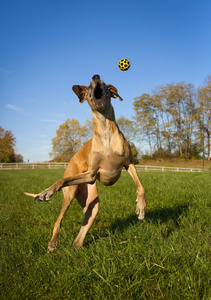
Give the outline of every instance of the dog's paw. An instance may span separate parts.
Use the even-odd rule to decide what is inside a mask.
[[[137,200],[136,201],[137,203],[135,212],[140,222],[144,222],[143,221],[145,217],[145,213],[146,207],[145,200],[143,203]]]
[[[50,200],[50,197],[54,194],[54,190],[50,188],[48,189],[47,189],[39,194],[33,199],[41,201],[46,201],[46,202]]]
[[[47,251],[48,255],[49,254],[55,251],[56,247],[56,245],[52,245],[49,243]]]

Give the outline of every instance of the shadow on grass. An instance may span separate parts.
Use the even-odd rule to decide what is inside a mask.
[[[178,228],[179,226],[179,219],[182,214],[188,209],[188,205],[181,205],[179,206],[167,208],[158,208],[154,210],[148,211],[147,210],[144,222],[150,222],[158,224],[158,223],[162,224],[166,224],[170,222],[172,224],[174,228]],[[129,218],[123,219],[117,219],[111,227],[112,231],[117,231],[115,230],[123,231],[128,227],[134,224],[139,222],[138,217],[134,214],[127,217]],[[170,233],[169,231],[168,234]]]
[[[144,220],[143,224],[149,224],[151,223],[161,227],[161,234],[164,238],[168,238],[170,234],[178,228],[179,228],[179,220],[182,214],[184,214],[187,210],[189,206],[187,205],[180,205],[180,206],[165,208],[159,208],[152,210],[146,212],[145,220]],[[109,229],[112,233],[116,233],[118,231],[123,233],[126,229],[135,224],[141,224],[137,217],[135,213],[125,218],[117,218],[114,223],[110,226],[109,227],[105,227],[103,231],[102,229],[100,235],[101,238],[106,237],[108,237],[108,233],[106,229]],[[92,243],[92,241],[91,237],[87,237],[85,241],[84,246],[87,247]],[[98,237],[94,238],[98,239]]]

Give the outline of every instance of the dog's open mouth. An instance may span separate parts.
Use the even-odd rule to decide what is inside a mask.
[[[97,83],[97,84],[94,91],[94,100],[93,98],[95,106],[98,109],[103,108],[105,105],[105,97],[104,92],[101,86],[100,87],[100,83]]]

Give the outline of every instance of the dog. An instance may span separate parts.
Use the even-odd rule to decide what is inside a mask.
[[[118,98],[122,101],[123,100],[119,95],[116,87],[110,84],[105,84],[99,75],[94,75],[89,86],[83,85],[74,85],[72,89],[79,99],[80,104],[87,100],[92,112],[94,121],[94,129],[93,136],[71,159],[64,173],[63,179],[60,179],[44,191],[38,194],[23,193],[36,199],[34,200],[48,201],[52,195],[58,191],[63,190],[64,198],[60,214],[54,226],[52,237],[48,245],[48,253],[53,252],[57,245],[58,235],[60,230],[62,219],[72,200],[76,198],[80,204],[83,210],[84,218],[80,231],[73,244],[77,248],[82,247],[86,235],[93,223],[99,209],[99,200],[96,182],[97,180],[106,186],[113,185],[119,178],[124,167],[132,178],[137,188],[136,211],[138,219],[142,222],[144,218],[146,206],[145,195],[145,191],[138,177],[136,169],[132,161],[132,156],[130,147],[124,136],[120,130],[115,120],[115,115],[113,107],[111,103],[111,98]]]

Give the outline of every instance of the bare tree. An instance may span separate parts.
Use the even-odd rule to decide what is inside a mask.
[[[198,97],[197,101],[198,101],[199,125],[202,131],[202,137],[206,137],[206,141],[205,138],[202,142],[205,148],[207,148],[207,159],[210,160],[210,147],[211,127],[211,76],[208,76],[206,80],[205,86],[202,86],[202,87],[198,89]]]
[[[192,84],[185,84],[182,82],[175,84],[169,84],[164,87],[160,87],[159,95],[162,100],[164,110],[166,115],[165,120],[166,120],[164,133],[166,137],[170,138],[177,145],[179,154],[181,157],[184,153],[188,157],[190,154],[193,135],[193,131],[196,109],[195,111],[194,92],[194,88]],[[168,128],[168,133],[167,135],[166,128]]]
[[[154,136],[156,132],[156,122],[154,104],[153,98],[148,94],[142,94],[141,96],[134,99],[134,104],[135,116],[134,118],[136,122],[136,133],[138,134],[138,138],[140,141],[147,138],[150,150],[150,155],[153,156],[153,144],[152,146]]]

